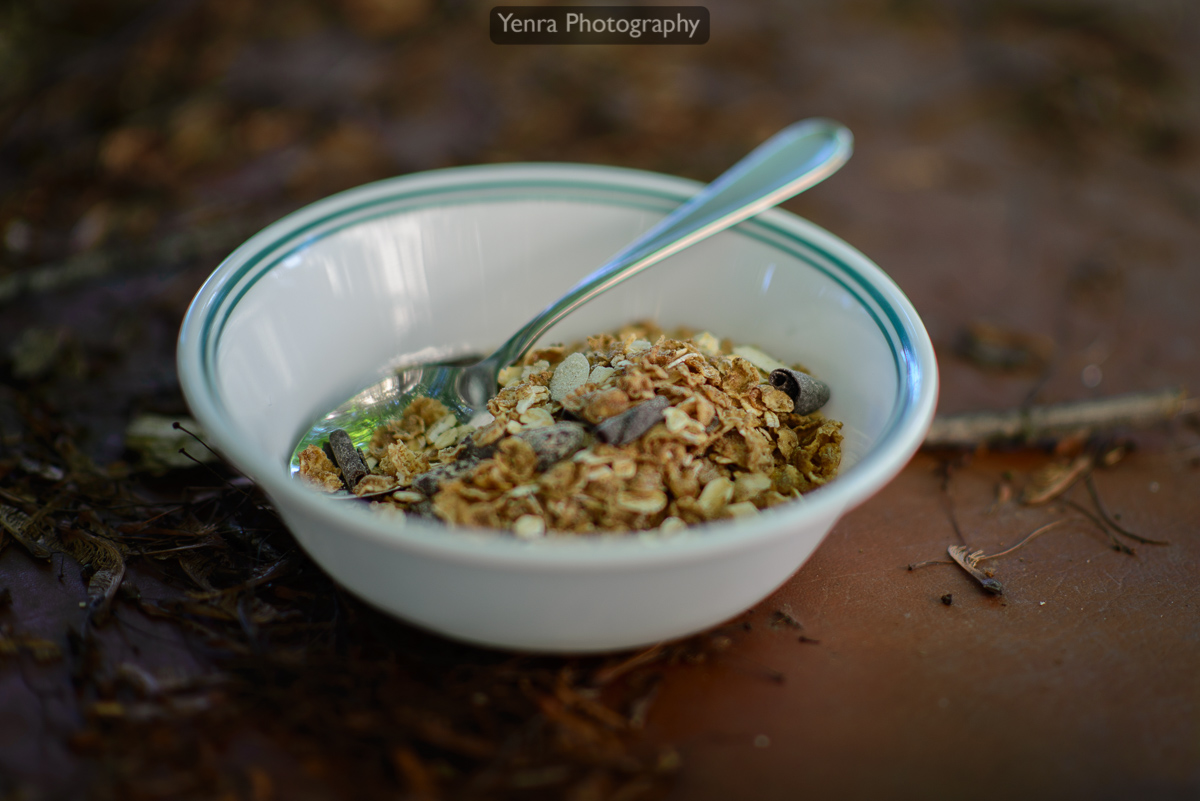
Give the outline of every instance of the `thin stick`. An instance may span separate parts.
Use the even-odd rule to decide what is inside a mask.
[[[592,685],[600,687],[606,685],[635,668],[656,661],[667,653],[662,643],[649,647],[614,665],[600,668],[592,677]]]
[[[232,483],[227,477],[223,476],[218,472],[209,464],[201,461],[181,447],[177,452],[199,465],[207,469],[214,476],[226,484],[229,488],[243,496],[243,498],[252,502],[254,501],[253,497],[243,490]],[[206,449],[209,446],[205,445]]]
[[[907,566],[907,571],[913,571],[925,567],[935,565],[948,565],[957,564],[956,562],[948,560],[927,560],[919,563],[912,563]]]
[[[173,421],[172,424],[173,429],[182,431],[194,439],[219,460],[223,461],[223,457],[210,447],[204,440],[177,421]],[[193,461],[198,461],[193,457]]]
[[[978,562],[997,558],[1012,553],[1043,533],[1068,521],[1065,517],[1044,525],[1035,530],[1018,543],[1004,551],[993,554],[978,557],[975,561]]]
[[[1146,538],[1129,531],[1121,526],[1108,514],[1101,501],[1092,476],[1088,474],[1085,478],[1085,483],[1097,511],[1105,523],[1121,534],[1143,544],[1168,545],[1170,542]]]
[[[1012,553],[1040,535],[1068,521],[1064,518],[1045,524],[1032,532],[1014,546],[998,553],[986,556],[981,549],[970,553],[966,545],[957,545],[948,547],[947,552],[954,562],[945,562],[941,560],[933,560],[909,565],[909,571],[925,566],[936,564],[957,564],[980,584],[981,588],[994,595],[1002,595],[1004,591],[1001,582],[990,575],[979,567],[980,562],[1001,557]]]
[[[140,556],[154,556],[188,550],[193,550],[206,547],[211,547],[211,543],[205,542],[202,542],[193,544],[158,550],[145,551],[137,550],[133,552]]]
[[[1133,556],[1136,552],[1130,547],[1121,542],[1105,524],[1102,518],[1092,512],[1077,502],[1070,499],[1061,499],[1062,502],[1084,515],[1100,529],[1108,539],[1113,549]]]
[[[958,521],[952,498],[949,491],[950,485],[952,465],[949,460],[943,460],[940,465],[942,476],[942,481],[940,489],[940,494],[951,526],[960,543],[966,546],[966,540]]]
[[[1182,412],[1195,411],[1196,404],[1187,401],[1185,392],[1178,388],[1167,388],[1155,392],[1127,394],[1106,398],[989,412],[977,412],[936,417],[923,443],[923,448],[973,448],[986,443],[1030,441],[1080,431],[1093,431],[1123,427],[1144,427],[1170,419]]]
[[[1089,452],[1078,457],[1051,481],[1047,485],[1040,487],[1027,487],[1022,494],[1022,503],[1026,505],[1038,505],[1057,499],[1071,489],[1080,478],[1089,475],[1095,464],[1095,456]],[[1058,474],[1058,468],[1052,464],[1051,468]]]

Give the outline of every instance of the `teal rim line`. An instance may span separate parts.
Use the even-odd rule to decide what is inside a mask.
[[[446,197],[469,191],[477,199],[481,189],[487,190],[487,200],[527,200],[562,199],[562,191],[581,190],[589,196],[572,195],[571,199],[657,212],[664,211],[661,202],[677,204],[681,200],[668,192],[626,187],[589,186],[573,182],[554,183],[552,178],[433,188],[370,200],[333,212],[286,233],[262,248],[225,281],[211,306],[216,310],[204,320],[200,344],[205,383],[213,390],[212,381],[215,371],[215,348],[209,347],[221,334],[233,310],[248,291],[265,275],[282,261],[320,240],[351,226],[397,213],[463,203]],[[913,401],[919,379],[912,342],[900,317],[879,291],[849,265],[826,250],[790,232],[754,217],[733,227],[740,233],[791,255],[817,270],[851,294],[875,322],[891,349],[897,372],[897,404],[884,427],[881,439],[886,439],[895,422]],[[497,191],[532,188],[546,190],[546,195],[494,196]],[[655,199],[661,203],[631,203],[627,197],[631,192]],[[411,203],[428,195],[437,195],[448,200],[419,205]],[[313,231],[338,218],[346,218],[342,224],[330,227],[314,235]],[[242,280],[270,257],[271,261],[247,282]],[[358,212],[384,205],[392,206],[364,216]],[[881,309],[891,325],[885,326],[873,305]],[[864,291],[875,304],[868,303],[859,290]],[[854,280],[855,287],[842,278],[842,274]],[[214,336],[213,328],[217,315],[220,321]],[[299,240],[282,252],[286,242]],[[625,198],[603,198],[604,193]],[[901,345],[898,352],[892,333]]]

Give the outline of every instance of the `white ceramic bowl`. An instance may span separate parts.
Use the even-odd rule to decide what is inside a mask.
[[[637,646],[686,635],[728,619],[766,597],[800,567],[841,515],[871,496],[900,471],[918,447],[933,416],[938,385],[934,351],[918,316],[899,288],[875,264],[836,237],[790,213],[772,210],[673,257],[611,291],[558,325],[545,341],[570,341],[635,320],[653,319],[665,327],[690,326],[760,347],[785,362],[803,362],[833,388],[826,414],[845,423],[845,457],[839,478],[801,500],[752,517],[697,527],[668,538],[637,536],[520,541],[500,532],[439,527],[413,520],[384,519],[357,503],[328,501],[289,477],[288,458],[306,426],[398,361],[486,352],[698,188],[694,182],[651,173],[593,166],[536,164],[457,168],[381,181],[327,198],[286,217],[250,239],[221,264],[197,295],[182,325],[177,363],[186,399],[216,448],[264,489],[301,545],[333,578],[364,599],[408,621],[465,641],[533,651],[593,651]]]

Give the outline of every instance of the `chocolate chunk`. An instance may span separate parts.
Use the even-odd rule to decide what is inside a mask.
[[[482,460],[477,457],[460,458],[456,461],[437,465],[430,470],[415,478],[412,483],[412,488],[428,496],[435,494],[443,483],[456,479],[469,472]]]
[[[435,513],[432,501],[430,499],[426,499],[409,507],[405,512],[411,516],[434,522],[442,522],[440,518]]]
[[[354,446],[347,432],[342,429],[335,429],[329,435],[329,447],[334,461],[341,470],[342,478],[348,491],[352,491],[361,479],[369,472],[361,455]]]
[[[582,449],[588,440],[584,425],[572,422],[560,422],[551,426],[525,429],[514,435],[528,444],[538,457],[536,471],[543,472],[556,463]],[[443,483],[457,478],[470,471],[483,460],[494,455],[498,443],[483,447],[476,447],[470,440],[455,462],[440,464],[413,480],[412,488],[427,495],[434,495]]]
[[[769,376],[770,384],[790,396],[794,403],[794,413],[801,415],[808,415],[823,407],[830,399],[830,389],[825,383],[805,373],[785,368],[772,370]]]
[[[586,430],[582,424],[566,421],[545,427],[525,429],[514,435],[527,443],[538,456],[536,468],[538,472],[543,472],[556,463],[572,455],[583,448],[587,440]]]
[[[637,439],[657,423],[663,420],[663,412],[671,403],[666,397],[657,396],[604,421],[597,426],[596,435],[601,441],[617,446],[622,446]]]

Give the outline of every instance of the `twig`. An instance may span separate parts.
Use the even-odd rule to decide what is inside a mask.
[[[187,428],[178,421],[172,421],[172,428],[183,432],[192,438],[220,461],[224,458],[209,446],[201,437]],[[181,452],[188,456],[194,461],[199,462],[196,458],[184,453],[181,448]]]
[[[943,460],[940,465],[942,479],[940,493],[951,527],[961,544],[965,545],[966,541],[958,521],[954,505],[949,490],[952,466],[949,460]]]
[[[1082,477],[1089,476],[1095,464],[1095,456],[1090,452],[1081,455],[1064,468],[1060,465],[1054,464],[1037,474],[1042,476],[1047,470],[1051,471],[1049,477],[1040,482],[1036,482],[1027,487],[1022,494],[1022,503],[1026,505],[1038,505],[1057,499],[1069,490]]]
[[[600,668],[593,676],[591,682],[594,686],[601,687],[609,684],[621,676],[636,668],[655,661],[666,655],[667,651],[662,644],[656,644],[635,654],[616,664]]]
[[[1082,505],[1070,499],[1062,499],[1063,503],[1084,515],[1100,529],[1109,540],[1112,549],[1121,552],[1131,555],[1135,554],[1134,550],[1119,540],[1105,524],[1103,519],[1086,508]]]
[[[1038,406],[994,412],[976,412],[936,417],[923,443],[923,448],[973,448],[984,444],[1002,442],[1026,442],[1081,431],[1094,431],[1123,427],[1145,427],[1200,408],[1195,402],[1188,400],[1184,391],[1178,388],[1169,388],[1154,392],[1129,394],[1105,398]]]
[[[198,465],[205,468],[214,476],[228,485],[231,490],[238,493],[246,500],[253,502],[254,498],[245,491],[233,484],[227,477],[223,476],[209,464],[201,461],[194,456],[187,452],[185,448],[179,448],[178,453],[194,462]],[[177,422],[175,425],[194,437],[197,436],[184,429]],[[215,454],[203,441],[196,437],[199,442]]]
[[[1068,521],[1064,518],[1046,524],[1033,531],[1017,544],[1003,551],[990,555],[980,556],[976,561],[981,561],[993,559],[1010,554],[1023,546],[1041,534]]]
[[[979,566],[980,562],[1001,557],[1012,553],[1040,535],[1068,521],[1067,519],[1058,519],[1042,526],[1032,532],[1014,546],[998,553],[987,555],[981,550],[969,552],[967,545],[953,545],[946,549],[953,562],[942,560],[931,560],[907,566],[910,571],[923,567],[936,564],[956,564],[976,580],[985,591],[997,595],[1003,595],[1003,584]]]
[[[1101,501],[1092,475],[1090,473],[1085,476],[1085,484],[1093,501],[1098,514],[1106,524],[1119,533],[1142,544],[1169,545],[1167,541],[1151,539],[1136,534],[1120,526],[1107,512]]]

